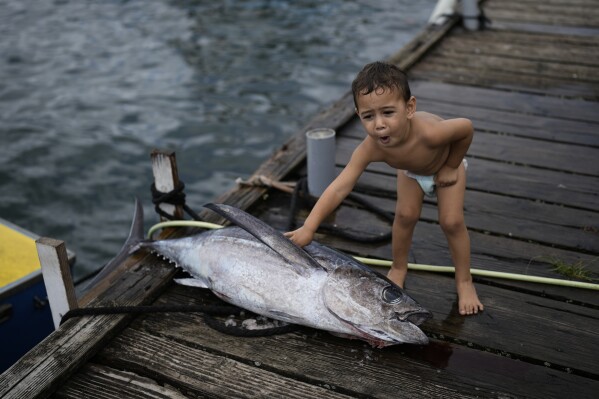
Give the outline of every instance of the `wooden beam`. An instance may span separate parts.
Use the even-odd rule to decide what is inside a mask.
[[[70,310],[78,307],[74,286],[70,271],[70,265],[64,242],[56,239],[43,237],[36,240],[36,245],[43,276],[44,283],[46,288],[55,329],[58,329],[62,316]]]

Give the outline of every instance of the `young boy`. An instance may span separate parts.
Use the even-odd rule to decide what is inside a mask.
[[[302,247],[310,243],[319,225],[330,213],[334,211],[353,188],[361,174],[371,162],[384,162],[397,170],[397,201],[392,234],[393,263],[387,277],[402,288],[406,277],[408,258],[414,228],[420,216],[424,195],[437,196],[440,225],[447,238],[455,269],[456,287],[459,299],[459,311],[461,315],[472,315],[484,309],[477,295],[470,272],[470,240],[464,220],[463,209],[466,178],[464,157],[472,141],[473,129],[471,121],[463,118],[445,120],[435,115],[424,112],[416,112],[416,99],[411,94],[405,73],[393,65],[381,62],[375,62],[365,66],[352,83],[352,89],[356,111],[368,135],[354,151],[349,162],[340,174],[325,190],[301,228],[284,234],[292,241]]]

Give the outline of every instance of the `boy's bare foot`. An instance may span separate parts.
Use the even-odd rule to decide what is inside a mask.
[[[388,277],[392,282],[396,284],[403,289],[407,272],[407,269],[403,269],[391,267],[387,275],[387,279]]]
[[[476,314],[480,311],[484,311],[484,307],[480,301],[477,295],[476,290],[472,281],[468,281],[464,282],[460,282],[456,283],[456,287],[459,300],[459,311],[460,315],[469,315]]]

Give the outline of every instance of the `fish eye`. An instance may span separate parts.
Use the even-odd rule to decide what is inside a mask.
[[[397,287],[392,286],[388,286],[383,289],[382,294],[382,299],[386,302],[392,304],[398,303],[401,301],[403,294]]]

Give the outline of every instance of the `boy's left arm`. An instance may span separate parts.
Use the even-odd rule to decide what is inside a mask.
[[[458,178],[458,169],[462,162],[471,144],[474,132],[472,123],[469,119],[461,118],[446,120],[439,123],[439,127],[441,130],[441,136],[445,138],[450,143],[450,147],[448,156],[444,166],[436,173],[435,181],[439,187],[447,187],[456,183]]]

